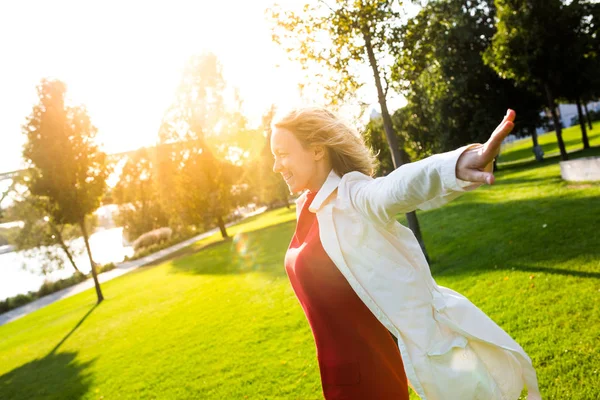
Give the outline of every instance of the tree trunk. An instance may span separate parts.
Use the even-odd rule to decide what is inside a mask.
[[[590,131],[591,130],[593,129],[593,126],[591,118],[589,114],[589,113],[586,102],[583,103],[583,104],[587,120]]]
[[[581,102],[579,98],[576,101],[577,108],[579,121],[581,128],[582,136],[582,140],[584,148],[585,149],[589,149],[590,147],[586,129],[586,125],[582,111]]]
[[[383,124],[387,139],[391,152],[393,164],[395,169],[408,162],[408,155],[400,148],[397,135],[394,129],[390,114],[387,108],[387,103],[383,90],[377,64],[372,46],[370,33],[363,32],[369,62],[372,68],[378,95],[378,99],[382,114]],[[410,228],[418,241],[427,261],[430,262],[422,236],[415,210],[406,214],[407,221]]]
[[[61,233],[53,223],[49,222],[49,225],[52,231],[56,237],[59,243],[59,244],[67,256],[71,264],[76,271],[81,274],[81,272],[77,267],[68,248],[64,242]]]
[[[227,239],[229,237],[226,230],[225,224],[223,220],[222,216],[218,216],[217,221],[218,219],[218,225],[223,239]]]
[[[91,250],[89,244],[88,235],[87,230],[85,224],[85,218],[81,218],[80,225],[84,239],[91,266],[91,270],[96,290],[98,301],[97,299],[97,304],[101,303],[104,299],[97,276],[96,270],[95,268],[95,264],[92,258]]]
[[[557,114],[555,102],[549,85],[545,82],[544,87],[546,93],[548,104],[552,117],[554,125],[561,156],[561,160],[565,161],[568,160],[568,157],[565,146],[562,136],[562,130],[560,121]]]
[[[543,161],[543,152],[541,148],[541,146],[539,146],[537,133],[535,127],[531,126],[528,129],[530,136],[531,134],[533,145],[533,150],[536,160],[536,161],[540,162]]]

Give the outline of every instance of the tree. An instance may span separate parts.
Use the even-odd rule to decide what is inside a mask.
[[[185,68],[175,100],[165,114],[159,133],[158,160],[160,192],[163,204],[172,203],[171,208],[178,213],[180,219],[190,224],[207,226],[215,220],[224,239],[228,237],[224,220],[235,204],[232,189],[236,181],[237,170],[227,158],[231,145],[227,145],[227,131],[231,121],[225,105],[226,86],[222,71],[222,66],[214,54],[207,53],[191,57]]]
[[[597,51],[600,46],[600,38],[598,38],[600,21],[600,3],[589,3],[588,1],[574,0],[564,8],[561,24],[568,27],[573,39],[567,48],[569,62],[564,65],[570,79],[561,87],[561,93],[566,100],[576,103],[582,135],[582,140],[584,149],[590,148],[586,127],[582,104],[594,98],[599,91],[600,80],[598,76],[600,69],[600,56]]]
[[[49,205],[47,199],[33,195],[26,192],[14,205],[14,214],[23,224],[15,239],[16,248],[26,255],[39,260],[39,254],[45,255],[40,263],[40,272],[45,276],[56,268],[63,268],[64,264],[63,259],[56,250],[56,245],[61,250],[77,273],[82,274],[74,260],[74,250],[67,241],[81,235],[81,231],[74,226],[66,224],[61,225],[56,223],[49,213]]]
[[[413,157],[420,158],[442,151],[447,151],[468,143],[485,141],[497,124],[498,116],[504,114],[507,108],[516,109],[518,117],[515,134],[533,134],[534,152],[537,145],[535,129],[540,122],[541,98],[535,92],[515,86],[513,81],[499,77],[497,73],[483,62],[481,54],[488,48],[495,33],[495,8],[492,0],[447,0],[427,3],[402,29],[403,42],[398,51],[392,78],[398,82],[408,102],[407,106],[397,112],[393,119],[399,132],[403,135]]]
[[[556,109],[556,100],[565,94],[565,88],[573,85],[577,86],[569,65],[571,63],[577,63],[582,54],[577,54],[578,32],[572,21],[573,14],[571,6],[581,3],[575,0],[568,4],[558,0],[496,0],[497,14],[497,31],[492,41],[492,45],[487,49],[484,55],[485,62],[497,71],[502,77],[514,80],[518,84],[544,94],[547,106],[552,116],[562,160],[567,160],[568,156],[562,136],[562,129]]]
[[[276,7],[270,10],[270,17],[278,24],[273,33],[273,39],[284,46],[294,59],[301,62],[305,69],[318,64],[331,79],[330,83],[325,85],[331,103],[338,104],[353,96],[361,85],[357,72],[363,66],[371,69],[381,111],[385,133],[395,169],[410,161],[402,143],[395,131],[387,105],[390,72],[388,55],[399,41],[398,28],[402,21],[399,3],[391,0],[333,0],[329,2],[321,1],[315,6],[307,4],[300,13],[289,11],[285,12]],[[409,225],[427,258],[427,254],[415,211],[406,214]]]
[[[66,86],[62,81],[43,79],[37,89],[40,102],[34,107],[23,128],[27,141],[23,150],[23,158],[28,163],[29,179],[24,181],[32,195],[40,197],[45,201],[49,218],[57,225],[76,224],[80,227],[87,251],[99,304],[103,298],[89,244],[89,237],[85,221],[86,215],[90,214],[99,207],[101,197],[105,189],[108,172],[105,153],[100,151],[94,141],[97,130],[91,122],[86,110],[83,106],[69,106],[65,104]]]
[[[155,179],[156,167],[150,152],[147,148],[141,148],[129,156],[123,167],[119,182],[115,186],[113,190],[114,201],[119,205],[119,220],[124,229],[124,234],[131,242],[141,235],[154,229],[168,225],[168,217],[160,205],[158,191]]]

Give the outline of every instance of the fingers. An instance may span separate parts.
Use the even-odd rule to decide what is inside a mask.
[[[491,153],[492,157],[493,157],[499,153],[501,145],[503,141],[510,133],[514,127],[514,121],[516,114],[514,110],[509,109],[503,120],[494,131],[491,136],[486,143],[484,147],[484,153]]]
[[[495,178],[492,173],[486,172],[484,171],[472,170],[465,171],[465,175],[462,179],[471,182],[487,183],[487,184],[491,185],[495,182]]]

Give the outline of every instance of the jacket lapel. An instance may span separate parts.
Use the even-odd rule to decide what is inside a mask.
[[[328,175],[327,179],[317,193],[311,204],[309,206],[309,211],[316,213],[321,207],[329,197],[337,188],[342,178],[332,169]]]

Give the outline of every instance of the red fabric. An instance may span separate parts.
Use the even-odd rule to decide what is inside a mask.
[[[300,215],[296,230],[285,257],[285,267],[292,286],[310,324],[315,341],[324,397],[328,400],[354,399],[359,400],[371,399],[384,400],[408,400],[408,385],[398,347],[388,330],[381,324],[359,298],[325,252],[320,241],[318,221],[315,214],[307,210],[315,194],[309,193]]]

